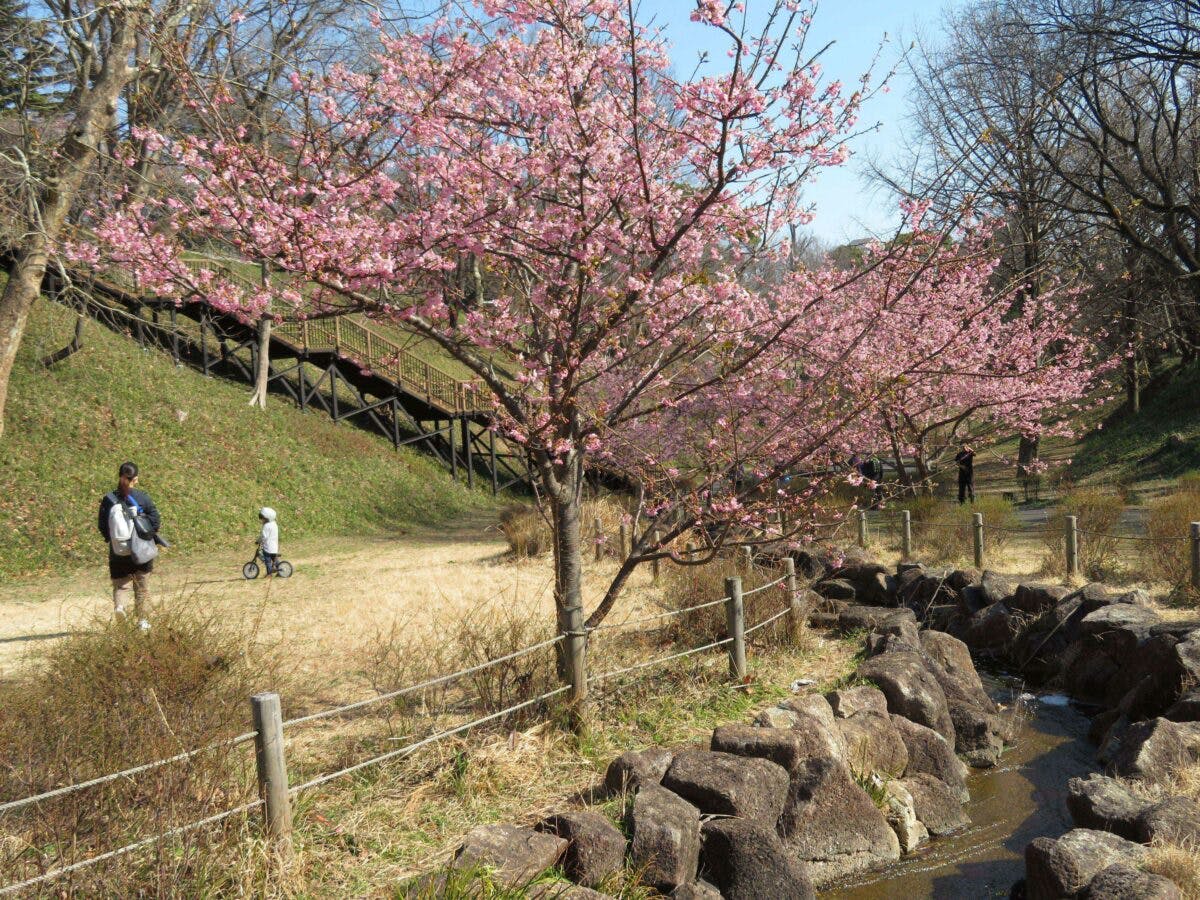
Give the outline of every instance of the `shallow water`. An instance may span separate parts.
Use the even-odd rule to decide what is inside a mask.
[[[967,781],[972,799],[966,806],[973,824],[962,832],[933,840],[913,854],[887,868],[862,875],[819,894],[828,900],[878,900],[882,898],[987,898],[1008,896],[1013,883],[1024,876],[1024,847],[1039,835],[1057,837],[1072,827],[1065,803],[1067,780],[1095,770],[1095,749],[1086,739],[1089,723],[1087,716],[1061,695],[1047,695],[1023,703],[1026,712],[1013,746],[1004,753],[997,768],[971,771]],[[997,701],[1009,707],[1020,694],[1016,686],[984,675],[985,686]]]

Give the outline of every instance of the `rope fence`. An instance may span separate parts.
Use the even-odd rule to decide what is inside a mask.
[[[14,894],[262,807],[264,816],[264,832],[273,845],[290,853],[291,797],[368,768],[411,755],[420,749],[565,695],[573,709],[582,709],[589,686],[713,650],[728,648],[731,679],[742,684],[746,675],[746,637],[777,622],[785,616],[802,617],[793,560],[783,559],[784,575],[743,593],[741,577],[726,578],[724,594],[717,599],[618,623],[604,624],[588,630],[569,631],[482,663],[362,700],[283,720],[279,694],[257,694],[250,698],[255,729],[206,746],[1,804],[0,815],[122,779],[129,779],[171,764],[185,762],[203,753],[254,742],[259,791],[258,799],[0,888],[0,895]],[[411,743],[293,785],[287,777],[284,730],[346,714],[449,683],[556,646],[568,641],[566,657],[568,672],[561,686],[454,726],[444,728]],[[726,612],[726,636],[688,649],[591,675],[586,672],[586,653],[570,653],[572,639],[580,640],[585,648],[591,635],[669,619],[724,605]],[[784,609],[747,629],[743,629],[743,598],[782,586],[790,599]],[[758,571],[746,553],[746,571]]]

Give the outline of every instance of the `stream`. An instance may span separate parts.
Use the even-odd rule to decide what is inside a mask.
[[[1063,695],[1046,694],[1035,697],[1025,694],[1023,718],[1012,747],[1006,750],[996,768],[972,770],[967,779],[971,800],[965,806],[973,824],[957,834],[933,839],[915,853],[888,867],[851,878],[819,893],[822,900],[879,900],[883,898],[979,898],[1008,897],[1013,884],[1024,876],[1024,848],[1037,836],[1057,837],[1072,827],[1065,803],[1068,779],[1096,771],[1095,749],[1087,740],[1089,718]],[[1010,708],[1020,689],[1016,683],[980,672],[985,686],[996,701]]]

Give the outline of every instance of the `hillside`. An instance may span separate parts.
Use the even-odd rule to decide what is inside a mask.
[[[248,544],[257,532],[256,509],[265,504],[278,509],[285,548],[288,538],[310,535],[384,534],[414,526],[435,525],[472,510],[491,508],[491,496],[451,482],[446,472],[412,449],[394,450],[389,443],[346,424],[336,425],[319,412],[302,413],[274,396],[267,411],[249,409],[247,386],[204,377],[93,323],[87,325],[83,350],[48,371],[37,360],[68,342],[75,318],[65,309],[44,301],[36,306],[12,377],[6,430],[0,445],[0,527],[10,538],[0,546],[0,575],[15,576],[101,563],[106,551],[95,530],[95,512],[100,496],[114,485],[117,465],[129,458],[142,468],[141,486],[150,492],[164,514],[164,532],[183,554]]]

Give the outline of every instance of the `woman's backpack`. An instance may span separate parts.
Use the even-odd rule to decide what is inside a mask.
[[[136,565],[146,565],[158,556],[158,547],[154,540],[154,533],[148,517],[140,513],[134,514],[122,499],[113,492],[109,496],[114,501],[109,513],[109,528],[110,544],[115,555],[131,557]]]

